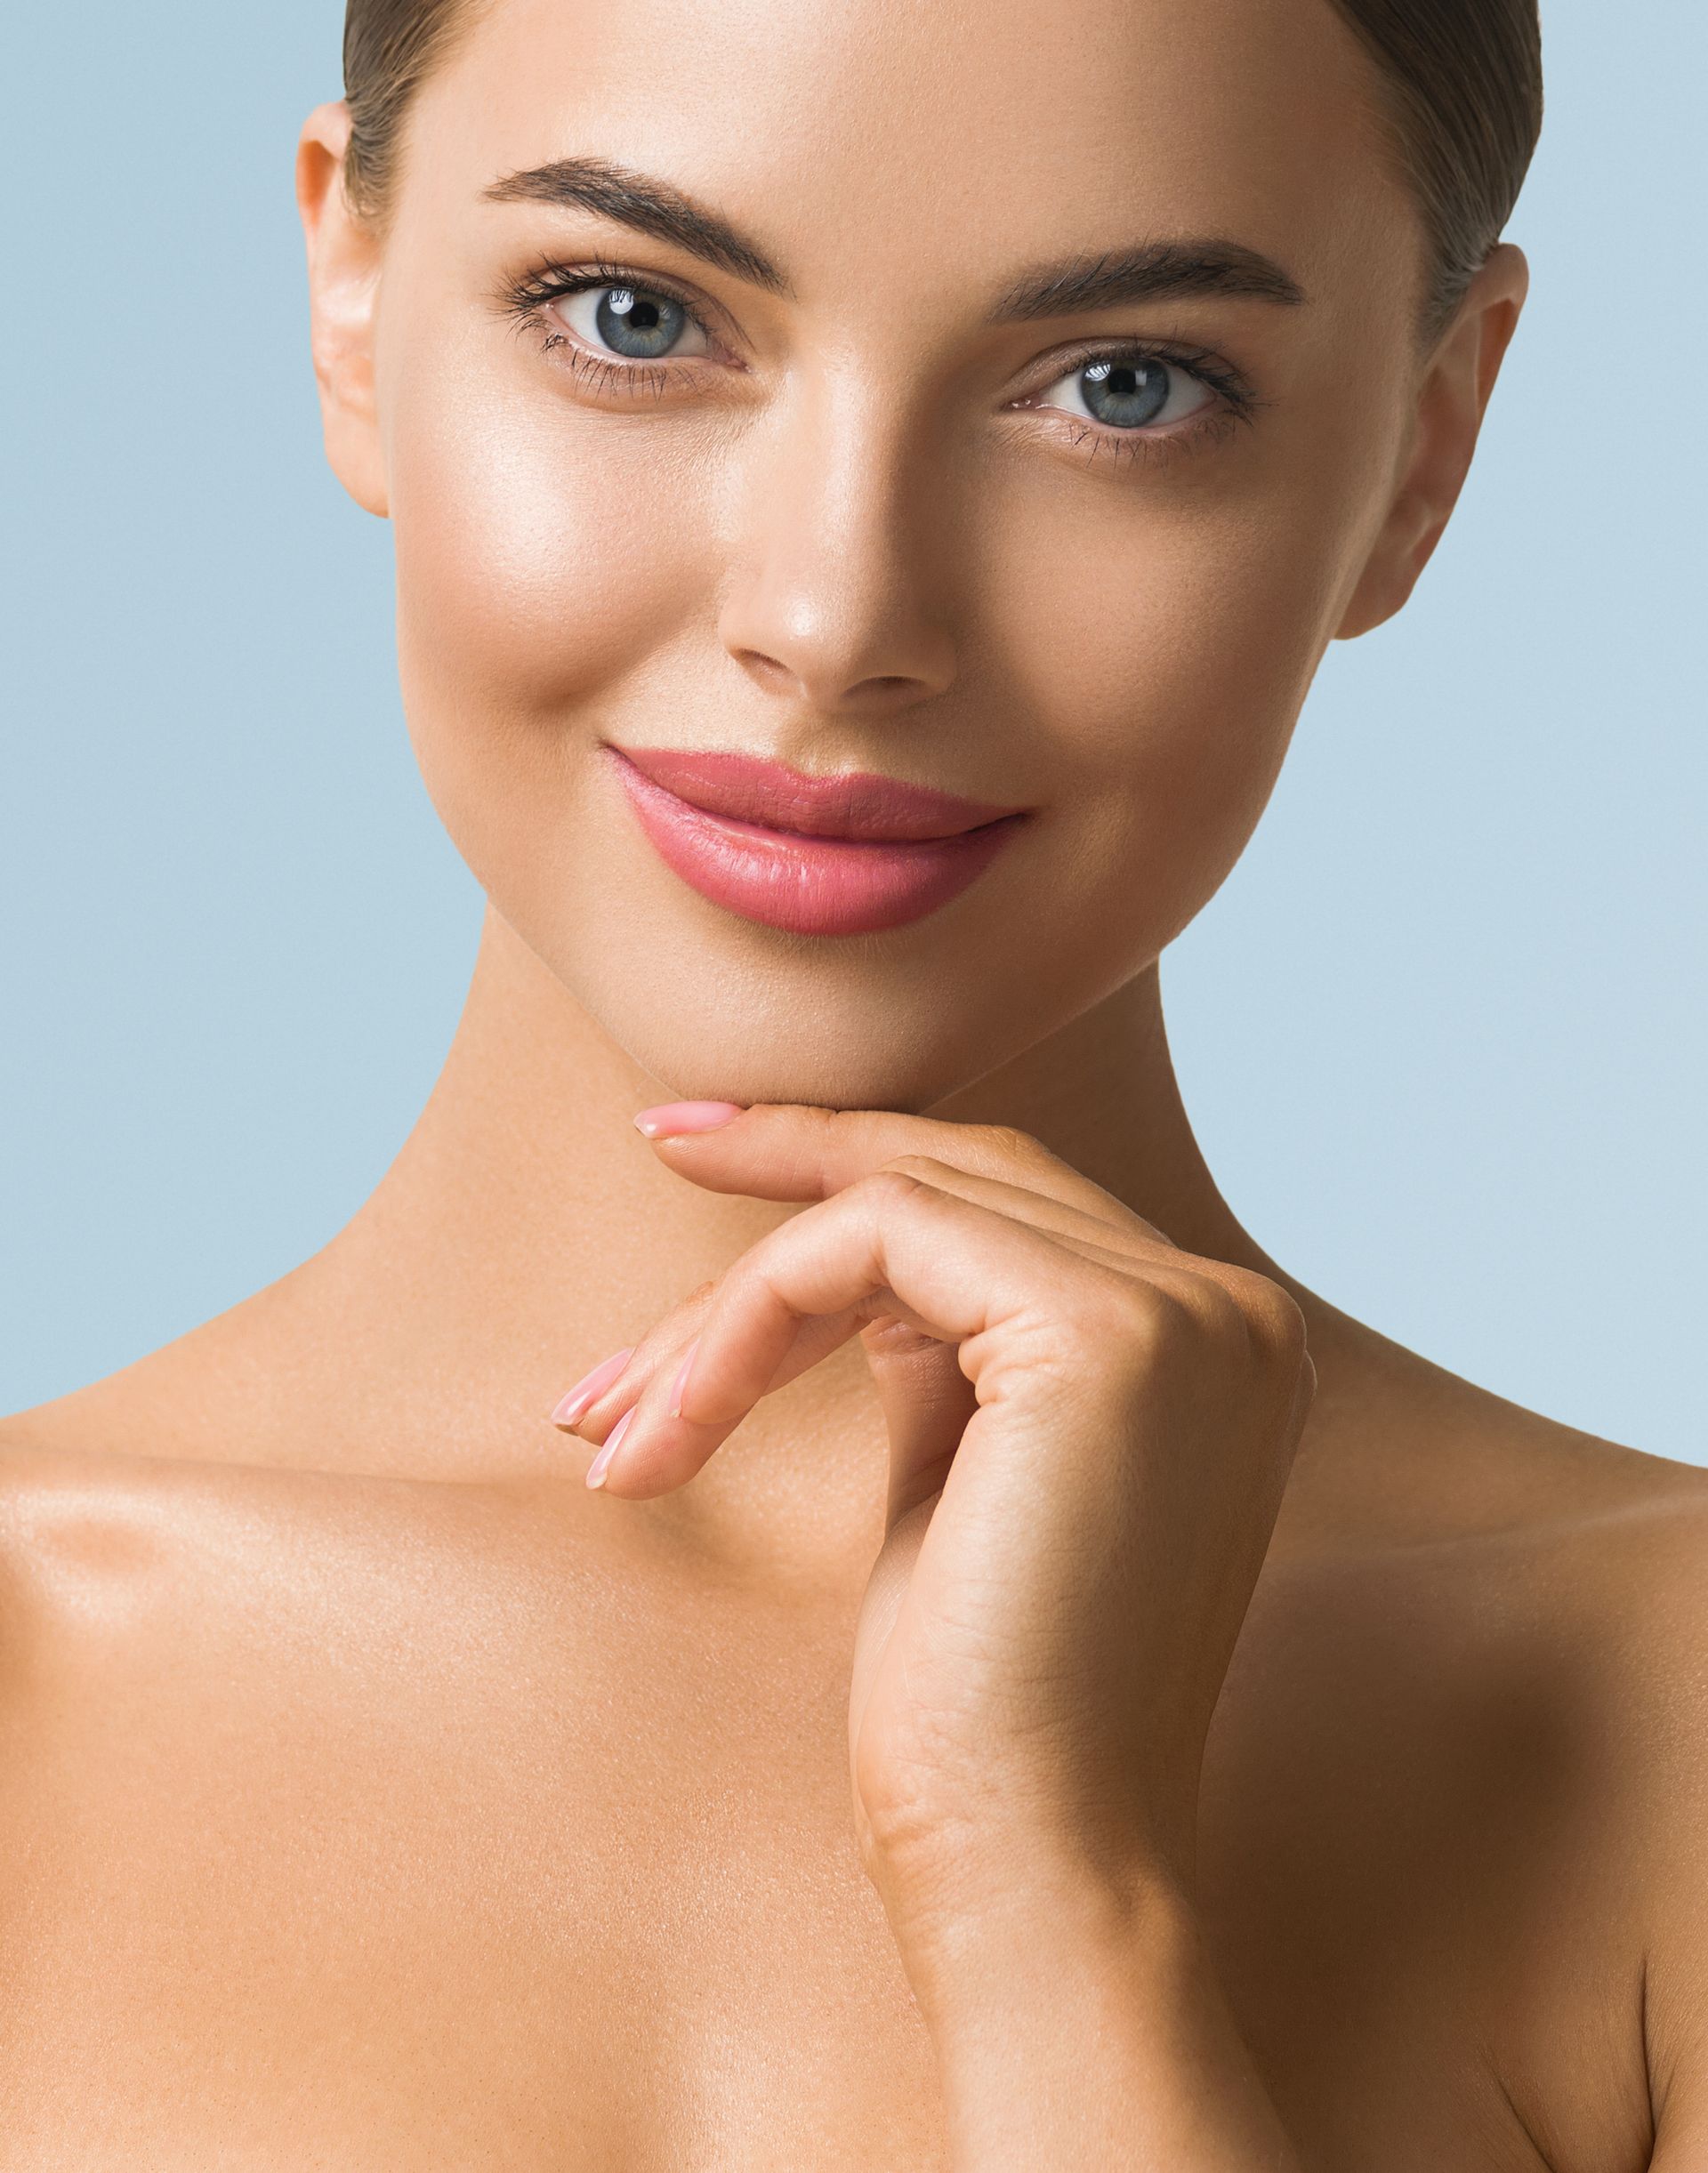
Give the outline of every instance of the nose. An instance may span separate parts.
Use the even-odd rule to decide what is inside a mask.
[[[725,649],[761,688],[826,714],[883,720],[942,693],[954,682],[958,667],[947,600],[953,560],[946,528],[948,509],[917,431],[892,398],[827,374],[798,386],[792,407],[747,478],[747,515],[735,575],[726,587],[720,629]]]

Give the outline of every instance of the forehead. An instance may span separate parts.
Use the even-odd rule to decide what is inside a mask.
[[[625,0],[618,9],[584,0],[491,0],[418,100],[407,197],[431,196],[434,220],[459,214],[497,177],[572,154],[592,154],[672,181],[750,232],[806,300],[833,276],[841,292],[897,259],[984,281],[1035,257],[1176,234],[1226,236],[1276,256],[1310,289],[1325,281],[1350,249],[1414,224],[1411,206],[1383,154],[1373,66],[1328,0]]]

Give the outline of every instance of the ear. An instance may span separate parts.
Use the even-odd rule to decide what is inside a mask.
[[[1528,267],[1520,249],[1503,242],[1490,253],[1424,366],[1394,498],[1335,637],[1351,639],[1386,621],[1404,606],[1446,526],[1469,469],[1487,403],[1528,290]]]
[[[340,101],[319,106],[309,116],[300,136],[296,164],[296,194],[308,250],[313,365],[319,390],[326,456],[335,474],[355,502],[379,517],[388,514],[388,500],[375,398],[375,347],[381,254],[378,237],[350,210],[342,184],[344,156],[351,128],[348,106]]]

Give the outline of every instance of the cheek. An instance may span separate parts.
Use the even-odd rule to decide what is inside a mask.
[[[693,480],[661,474],[656,433],[506,397],[486,369],[407,378],[393,392],[389,461],[398,573],[399,664],[410,728],[428,788],[459,845],[479,847],[481,825],[504,822],[545,793],[560,798],[573,754],[565,723],[597,726],[635,701],[635,680],[668,674],[668,651],[705,617],[715,583],[713,508],[695,504]]]
[[[1139,487],[1131,501],[1088,521],[1083,502],[1074,533],[1014,556],[998,579],[1014,601],[1004,618],[1005,671],[1049,742],[1079,911],[1155,954],[1202,907],[1231,868],[1267,803],[1312,676],[1340,615],[1349,562],[1346,508],[1338,492],[1259,494],[1238,503],[1168,504]]]

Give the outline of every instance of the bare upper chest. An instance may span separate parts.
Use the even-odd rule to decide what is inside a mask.
[[[265,1486],[249,1493],[38,1529],[6,1705],[4,1967],[11,2028],[0,2074],[0,2167],[73,2172],[171,2161],[244,2169],[337,2168],[924,2168],[943,2163],[930,2048],[850,1834],[843,1732],[850,1615],[595,1565],[492,1508],[349,1496],[331,1501]],[[1425,1624],[1390,1605],[1384,1643],[1346,1598],[1278,1590],[1255,1613],[1213,1739],[1204,1813],[1206,1910],[1241,2025],[1314,2165],[1523,2168],[1538,2162],[1502,2091],[1502,2064],[1604,2004],[1607,1935],[1571,1808],[1582,1737],[1513,1646],[1511,1681],[1431,1654]],[[1547,1895],[1576,1867],[1581,1908],[1564,1928]]]

